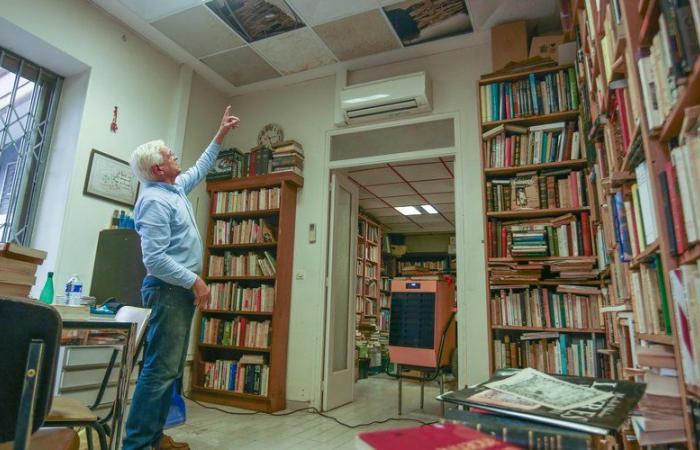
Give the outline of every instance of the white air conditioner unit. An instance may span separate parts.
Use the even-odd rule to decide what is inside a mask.
[[[347,123],[372,120],[405,114],[426,112],[432,110],[432,100],[430,80],[425,72],[421,72],[370,82],[344,87],[340,92],[340,107],[343,118]]]

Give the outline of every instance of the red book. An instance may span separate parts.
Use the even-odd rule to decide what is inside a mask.
[[[506,137],[505,140],[505,162],[504,166],[507,167],[511,167],[512,165],[512,141],[511,137]]]
[[[544,307],[545,325],[547,328],[551,328],[552,326],[550,319],[549,293],[548,288],[544,288],[542,291],[542,300]]]
[[[671,212],[673,220],[674,233],[676,242],[676,247],[678,254],[681,254],[687,250],[688,245],[684,222],[678,182],[672,162],[670,161],[665,164],[665,171],[667,176],[668,188],[671,206]]]
[[[360,433],[357,436],[357,449],[392,450],[398,449],[407,450],[456,449],[502,450],[517,450],[521,448],[499,440],[492,436],[456,423],[447,423],[425,426],[420,426]]]
[[[572,208],[578,208],[580,207],[578,183],[577,176],[577,172],[570,172],[569,175],[569,181],[570,203]]]
[[[583,256],[592,256],[591,230],[590,227],[589,212],[581,212],[581,229],[583,245]]]
[[[487,227],[487,241],[489,246],[488,247],[488,257],[494,257],[495,255],[494,249],[493,228],[493,222],[489,220]]]
[[[501,231],[501,251],[499,256],[503,256],[504,257],[508,255],[508,231],[506,227],[503,227]]]

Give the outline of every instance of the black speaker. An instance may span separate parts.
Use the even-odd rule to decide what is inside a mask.
[[[142,261],[140,238],[136,231],[132,229],[108,229],[100,232],[93,270],[90,292],[90,295],[97,299],[97,303],[101,304],[110,297],[115,297],[121,304],[142,307],[140,290],[146,271]]]

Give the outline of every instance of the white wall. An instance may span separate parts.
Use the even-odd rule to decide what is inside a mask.
[[[316,223],[322,236],[327,232],[327,206],[324,202],[328,182],[326,175],[325,147],[326,132],[334,129],[335,78],[324,78],[288,87],[237,97],[231,100],[233,112],[242,118],[242,128],[226,142],[245,150],[255,145],[257,133],[266,123],[278,123],[283,127],[286,139],[295,139],[303,145],[306,157],[304,173],[305,183],[298,199],[294,263],[294,273],[304,272],[304,280],[293,280],[288,368],[287,395],[289,399],[319,403],[323,337],[323,268],[325,264],[325,252],[319,243],[311,244],[306,240],[309,223]],[[487,44],[351,73],[349,78],[353,83],[423,70],[428,72],[433,82],[434,113],[458,112],[459,121],[458,152],[456,163],[456,187],[458,248],[462,251],[458,276],[459,295],[460,347],[467,356],[460,363],[461,379],[471,383],[482,380],[488,374],[484,256],[476,81],[480,75],[490,71],[490,48]]]
[[[63,102],[58,123],[67,126],[72,125],[75,133],[71,147],[65,138],[55,141],[57,153],[51,160],[43,190],[46,199],[52,189],[64,182],[65,209],[61,207],[60,211],[45,202],[40,209],[37,226],[41,234],[34,242],[49,246],[52,254],[42,271],[55,270],[56,290],[60,293],[62,284],[74,272],[80,274],[85,284],[84,290],[88,293],[99,231],[107,227],[113,211],[124,207],[82,195],[90,152],[93,148],[125,160],[137,145],[148,140],[175,136],[172,111],[180,109],[184,99],[177,89],[183,89],[178,65],[86,0],[32,0],[31,4],[21,0],[2,0],[0,17],[35,36],[46,45],[53,47],[86,65],[90,69],[67,81],[67,94],[79,88],[84,89],[84,98],[80,101],[74,97],[70,102]],[[118,133],[111,133],[109,129],[114,105],[119,106]],[[42,286],[43,278],[41,273],[37,285]],[[193,124],[198,123],[198,117],[193,117]],[[35,62],[43,64],[39,56]],[[63,131],[57,130],[56,139]]]

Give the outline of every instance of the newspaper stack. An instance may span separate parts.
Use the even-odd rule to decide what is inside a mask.
[[[460,391],[443,394],[439,398],[445,401],[476,408],[489,414],[508,416],[524,421],[530,421],[596,435],[608,435],[618,430],[628,418],[630,413],[642,397],[646,385],[629,381],[569,376],[551,376],[530,368],[498,370],[493,378],[484,383]]]

